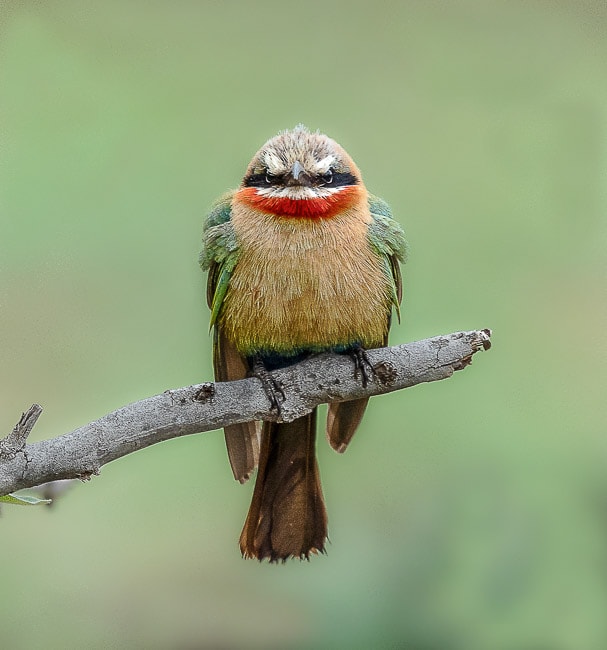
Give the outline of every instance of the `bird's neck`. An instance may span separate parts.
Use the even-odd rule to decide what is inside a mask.
[[[236,192],[234,199],[261,211],[282,217],[305,218],[311,219],[330,218],[351,207],[362,198],[362,192],[360,186],[348,186],[333,194],[322,198],[315,198],[293,199],[286,197],[270,197],[258,193],[257,188],[251,187],[242,188]]]

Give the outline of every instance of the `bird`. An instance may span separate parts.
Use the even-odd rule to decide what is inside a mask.
[[[278,411],[282,395],[272,382],[271,373],[320,352],[349,354],[364,371],[366,350],[386,346],[393,312],[400,318],[402,280],[400,265],[406,259],[407,245],[402,227],[392,216],[388,203],[367,191],[358,168],[346,151],[332,139],[300,124],[269,139],[253,157],[238,188],[227,193],[215,202],[204,222],[200,266],[208,272],[207,293],[213,339],[213,362],[216,381],[231,381],[254,375],[261,379]],[[316,454],[317,408],[292,422],[251,422],[226,426],[224,431],[229,460],[235,478],[243,484],[258,468],[252,500],[240,538],[242,557],[279,562],[326,552],[328,523]],[[362,419],[369,398],[329,404],[325,434],[332,448],[343,454]]]

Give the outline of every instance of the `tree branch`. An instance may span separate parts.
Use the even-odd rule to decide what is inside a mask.
[[[271,410],[265,393],[258,379],[251,378],[232,382],[208,383],[171,390],[123,407],[97,420],[59,437],[26,445],[26,439],[43,409],[35,404],[24,414],[10,434],[0,442],[0,495],[55,480],[77,478],[84,480],[98,474],[101,467],[111,461],[164,440],[220,428],[225,425],[254,420],[278,420],[277,414]],[[374,379],[365,388],[354,374],[352,361],[347,356],[327,353],[315,356],[296,365],[274,372],[273,377],[283,386],[286,398],[281,407],[280,420],[291,421],[307,413],[321,403],[348,400],[390,392],[422,383],[444,379],[469,365],[475,352],[490,347],[491,330],[477,330],[436,337],[408,344],[368,351],[368,358],[373,368]]]

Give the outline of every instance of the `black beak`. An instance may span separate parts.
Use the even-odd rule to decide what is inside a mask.
[[[310,187],[313,185],[312,180],[306,172],[300,162],[296,160],[291,170],[287,176],[286,182],[287,186],[301,186]]]

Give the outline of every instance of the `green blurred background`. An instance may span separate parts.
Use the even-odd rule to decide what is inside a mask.
[[[107,465],[93,482],[77,486],[52,509],[5,507],[1,515],[1,648],[405,648],[415,650],[598,650],[607,647],[607,437],[605,426],[606,225],[607,7],[604,2],[118,2],[2,2],[0,36],[0,430],[6,432],[34,400],[46,407],[33,438],[57,436],[131,401],[212,377],[203,277],[197,266],[202,217],[215,197],[238,183],[251,156],[268,137],[299,122],[330,134],[354,156],[371,190],[389,200],[411,243],[402,324],[393,328],[393,343],[461,330],[492,327],[494,347],[453,379],[374,399],[362,427],[345,457],[334,454],[321,438],[319,455],[330,519],[329,555],[278,567],[243,561],[236,545],[253,486],[233,482],[220,432],[167,442]]]

